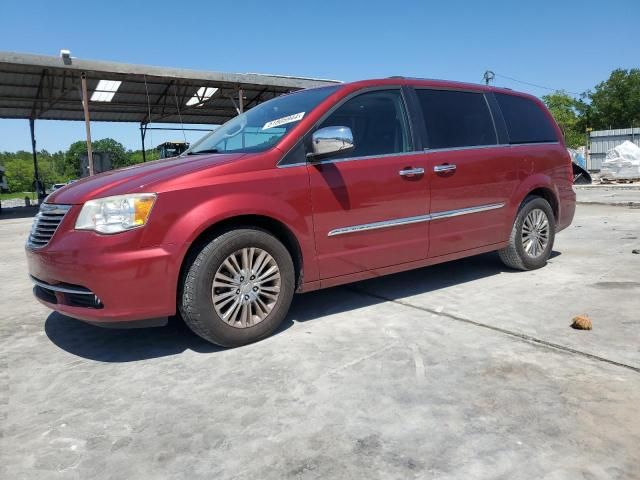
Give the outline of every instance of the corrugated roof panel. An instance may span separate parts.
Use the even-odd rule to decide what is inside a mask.
[[[149,122],[149,109],[151,122],[180,123],[180,116],[185,123],[219,124],[237,115],[238,89],[242,88],[246,109],[275,96],[298,89],[334,84],[339,82],[306,78],[252,74],[232,74],[123,64],[72,59],[69,65],[57,57],[0,52],[0,118],[30,118],[33,111],[35,119],[83,120],[84,115],[80,98],[80,74],[86,72],[89,99],[93,95],[100,80],[122,81],[111,101],[89,102],[91,120],[102,121],[118,121]],[[218,88],[216,94],[202,105],[185,105],[195,92],[201,87]]]

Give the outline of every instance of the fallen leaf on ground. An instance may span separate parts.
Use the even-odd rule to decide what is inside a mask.
[[[582,330],[592,330],[592,321],[588,316],[584,315],[579,315],[574,317],[571,326],[572,328]]]

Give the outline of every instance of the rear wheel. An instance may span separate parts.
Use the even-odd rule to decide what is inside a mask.
[[[274,237],[265,231],[249,228],[243,228],[224,233],[207,244],[194,256],[185,273],[179,307],[185,323],[198,335],[213,343],[227,347],[243,345],[265,338],[275,330],[287,314],[295,288],[295,279],[293,262],[286,248]]]
[[[551,207],[547,201],[540,197],[527,197],[521,206],[513,226],[507,247],[499,251],[499,255],[504,264],[512,268],[522,270],[531,270],[543,267],[546,263],[552,250],[555,236],[555,218]]]

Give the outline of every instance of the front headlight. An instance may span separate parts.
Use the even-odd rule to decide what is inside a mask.
[[[107,197],[88,201],[84,204],[76,222],[75,228],[79,230],[90,230],[108,234],[121,232],[143,226],[146,223],[156,198],[156,193],[140,193]]]

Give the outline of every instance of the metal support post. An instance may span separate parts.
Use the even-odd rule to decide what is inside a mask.
[[[143,162],[146,162],[145,138],[146,134],[146,124],[141,123],[140,126],[141,141]]]
[[[35,131],[35,120],[30,117],[29,122],[30,128],[32,149],[32,153],[34,169],[34,188],[37,195],[39,202],[47,195],[46,194],[43,184],[40,180],[38,166],[36,146]]]
[[[93,154],[92,149],[91,135],[90,120],[89,107],[88,103],[89,101],[87,93],[86,74],[83,72],[81,75],[82,99],[84,112],[86,132],[87,151],[88,159],[89,172],[89,176],[93,176],[94,174]]]

